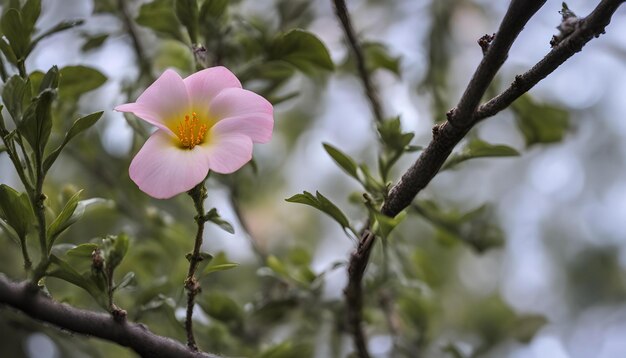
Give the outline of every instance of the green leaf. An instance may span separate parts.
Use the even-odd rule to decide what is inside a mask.
[[[200,9],[200,14],[199,16],[200,20],[203,24],[212,20],[216,20],[223,16],[228,8],[229,0],[205,0],[202,5]]]
[[[461,151],[450,156],[444,165],[441,170],[450,169],[463,162],[470,159],[486,157],[505,157],[518,156],[521,154],[515,149],[505,145],[494,145],[477,138],[472,138]]]
[[[3,184],[0,184],[0,208],[1,208],[7,223],[9,225],[13,228],[18,237],[22,240],[25,238],[31,224],[35,220],[28,196],[24,193],[20,193],[7,185]]]
[[[310,193],[304,190],[303,194],[297,194],[285,200],[288,202],[298,203],[311,206],[329,215],[345,229],[349,229],[354,232],[350,226],[349,221],[340,209],[320,193],[316,191],[316,196],[314,196]]]
[[[280,276],[287,277],[289,277],[289,272],[287,268],[277,257],[273,255],[269,255],[266,260],[266,265],[273,271]]]
[[[27,32],[28,28],[23,22],[21,14],[17,9],[11,8],[3,14],[0,23],[2,31],[8,41],[13,52],[18,60],[22,60],[26,57],[30,40],[30,32]]]
[[[219,214],[218,213],[216,208],[213,208],[208,212],[204,215],[205,220],[209,221],[217,225],[221,228],[227,232],[231,234],[234,234],[234,229],[232,225],[227,221],[221,218]]]
[[[8,61],[14,65],[18,64],[17,63],[17,58],[13,50],[7,42],[2,38],[0,38],[0,50],[5,56],[8,60]]]
[[[72,221],[73,217],[78,205],[80,195],[83,190],[79,190],[69,199],[62,210],[52,223],[49,226],[47,230],[48,247],[51,247],[58,235],[68,228],[72,224],[78,219]],[[82,216],[82,212],[80,215]]]
[[[108,269],[113,270],[119,265],[125,256],[128,250],[129,244],[129,236],[123,233],[115,236],[110,234],[107,238],[103,240],[103,248],[105,261]]]
[[[70,140],[80,133],[86,130],[95,124],[102,116],[103,112],[96,112],[83,117],[75,121],[70,129],[66,134],[61,144],[48,155],[43,164],[43,168],[44,172],[47,172],[58,157],[61,152]]]
[[[47,89],[57,89],[59,85],[59,70],[56,65],[51,67],[49,71],[42,77],[38,87],[39,94]]]
[[[58,278],[71,283],[82,288],[92,296],[101,307],[108,309],[107,300],[104,287],[88,274],[82,275],[78,272],[68,263],[55,255],[50,255],[50,259],[52,264],[47,275],[49,276]]]
[[[135,273],[131,271],[131,272],[126,273],[125,275],[120,282],[113,287],[113,290],[115,290],[127,287],[133,283],[135,279]]]
[[[406,151],[410,143],[414,136],[414,133],[410,132],[402,132],[401,127],[400,117],[394,117],[393,119],[389,119],[379,123],[377,128],[382,141],[386,146],[392,149],[399,151]]]
[[[35,28],[35,24],[39,17],[41,12],[41,0],[27,0],[22,8],[21,12],[24,29],[31,36]]]
[[[139,15],[136,19],[136,23],[142,26],[152,29],[160,35],[178,40],[182,42],[183,38],[180,28],[180,24],[175,13],[173,4],[171,0],[156,0],[142,5],[139,11]]]
[[[399,77],[400,75],[400,57],[394,57],[389,54],[389,50],[385,44],[377,42],[363,42],[361,45],[367,72],[372,73],[379,69],[387,70]],[[354,72],[356,69],[356,59],[351,51],[344,65],[348,70]]]
[[[175,0],[175,6],[176,14],[180,22],[187,30],[190,39],[192,44],[197,43],[198,27],[198,20],[199,12],[198,7],[197,0]]]
[[[82,244],[75,247],[65,252],[65,255],[70,256],[76,257],[91,258],[94,251],[100,247],[96,244],[92,243],[85,243],[87,244]]]
[[[240,264],[234,263],[229,261],[224,253],[221,252],[216,255],[213,258],[210,262],[204,269],[201,273],[204,275],[219,271],[223,271],[237,267]]]
[[[203,293],[198,302],[205,313],[209,316],[213,318],[226,323],[233,322],[240,322],[243,318],[243,310],[236,302],[226,295],[222,293],[213,291],[215,292]]]
[[[385,239],[389,237],[389,235],[398,224],[403,221],[406,216],[406,211],[404,211],[392,218],[381,213],[377,211],[374,211],[374,216],[378,225],[378,234]]]
[[[51,111],[52,103],[56,94],[54,90],[48,90],[42,91],[26,110],[23,116],[23,120],[18,127],[19,130],[36,153],[37,155],[42,156],[50,135],[52,127],[52,116]]]
[[[69,21],[63,21],[58,23],[54,26],[48,30],[42,33],[36,37],[32,40],[28,49],[27,54],[31,52],[36,46],[40,41],[52,35],[72,28],[81,25],[85,22],[82,20],[71,20]]]
[[[85,93],[93,90],[106,83],[107,77],[97,70],[86,66],[68,66],[60,69],[60,76],[59,93],[62,98],[75,100]]]
[[[15,124],[19,125],[25,108],[28,106],[31,101],[32,93],[30,83],[17,75],[14,75],[7,81],[2,91],[2,99],[7,110],[13,119]]]
[[[0,227],[9,237],[12,240],[18,245],[21,245],[22,240],[17,233],[4,219],[0,218]]]
[[[316,69],[333,70],[334,66],[327,49],[323,43],[313,34],[304,30],[298,29],[294,29],[275,38],[270,48],[269,57],[270,60],[281,60],[287,62],[306,74],[313,75]]]
[[[350,157],[336,148],[329,144],[325,143],[323,145],[325,150],[331,157],[335,162],[338,165],[347,173],[355,179],[359,180],[358,175],[358,167],[355,161]]]
[[[104,33],[95,35],[91,36],[86,36],[86,41],[84,43],[81,47],[81,51],[86,52],[87,52],[94,49],[100,48],[108,38],[110,34]]]
[[[569,127],[569,114],[566,110],[547,104],[540,104],[533,101],[530,95],[523,95],[514,102],[511,108],[516,115],[516,120],[518,127],[524,136],[527,147],[537,144],[553,143],[561,141],[565,135]]]

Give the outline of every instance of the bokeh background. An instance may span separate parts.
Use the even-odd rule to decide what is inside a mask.
[[[384,245],[378,243],[366,276],[366,329],[372,354],[377,357],[626,358],[626,63],[626,10],[619,9],[603,37],[593,41],[530,92],[519,104],[480,124],[469,137],[517,148],[518,157],[474,159],[438,174]],[[203,33],[210,63],[219,49],[222,63],[240,75],[245,87],[261,92],[275,103],[275,134],[271,143],[255,146],[255,163],[230,176],[210,176],[208,204],[235,226],[234,236],[210,224],[205,235],[204,250],[240,266],[205,276],[198,312],[197,339],[202,349],[230,356],[269,357],[345,357],[353,350],[343,322],[342,289],[346,282],[345,264],[355,244],[333,220],[313,209],[283,200],[299,192],[318,190],[340,207],[358,228],[368,215],[359,198],[363,189],[337,167],[321,145],[327,142],[374,169],[379,148],[373,119],[330,1],[231,1],[226,12]],[[184,29],[175,23],[160,32],[153,30],[161,18],[135,20],[148,1],[78,0],[45,0],[37,29],[45,30],[62,20],[86,19],[83,25],[50,37],[37,47],[26,63],[27,71],[46,71],[52,66],[90,66],[105,75],[106,81],[92,91],[75,94],[56,110],[54,136],[58,141],[77,115],[104,110],[104,118],[84,136],[76,140],[52,170],[45,187],[51,208],[58,210],[77,189],[84,189],[83,198],[105,198],[60,238],[58,251],[125,231],[132,238],[129,251],[118,271],[118,281],[130,270],[136,274],[129,286],[117,292],[117,304],[127,310],[131,319],[146,323],[154,331],[183,341],[185,254],[193,248],[193,206],[186,194],[167,201],[153,200],[138,190],[126,174],[129,163],[151,128],[112,110],[115,105],[132,101],[165,68],[174,68],[184,76],[196,70]],[[488,0],[396,1],[347,1],[359,39],[368,43],[372,74],[387,116],[400,116],[403,130],[416,133],[412,144],[425,146],[431,138],[431,128],[458,100],[482,55],[476,40],[484,34],[495,32],[509,2]],[[0,310],[0,353],[7,357],[134,357],[133,353],[112,344],[59,331],[4,308]],[[490,92],[497,93],[546,54],[560,18],[561,1],[549,1],[524,29]],[[277,34],[298,27],[312,32],[325,44],[335,65],[335,70],[270,67],[266,47]],[[100,309],[87,292],[51,277],[46,282],[55,298],[83,308]],[[18,247],[0,232],[0,270],[14,279],[23,278]],[[7,156],[0,153],[0,182],[16,188],[22,187]],[[592,10],[597,1],[571,0],[568,7],[582,17]],[[538,140],[519,129],[529,121],[553,134]],[[407,153],[394,168],[391,178],[394,183],[419,153]],[[139,62],[123,13],[129,16],[145,56]],[[163,0],[154,2],[166,9],[173,2]],[[171,26],[183,33],[177,40]],[[71,263],[86,268],[88,261]]]

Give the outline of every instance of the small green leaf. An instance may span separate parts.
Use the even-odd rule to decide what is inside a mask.
[[[152,29],[160,35],[182,41],[183,37],[180,28],[180,24],[175,13],[173,4],[171,0],[156,0],[149,3],[146,3],[140,7],[139,14],[136,19],[136,23],[142,26]]]
[[[5,56],[8,60],[8,61],[14,65],[18,64],[17,63],[17,58],[15,54],[9,44],[2,38],[0,38],[0,50]]]
[[[55,219],[49,226],[47,230],[48,243],[48,247],[51,247],[57,237],[61,233],[65,230],[73,223],[71,219],[73,217],[78,205],[80,194],[83,192],[80,190],[69,199],[63,209]]]
[[[18,245],[21,245],[22,240],[17,233],[4,219],[0,218],[0,227],[9,237],[12,240]]]
[[[128,250],[129,244],[129,237],[123,233],[116,236],[108,236],[106,240],[110,240],[105,248],[105,261],[108,268],[112,270],[116,268],[121,262],[125,256]]]
[[[66,134],[64,139],[61,144],[48,155],[43,164],[43,168],[44,172],[47,172],[58,157],[61,152],[70,140],[80,133],[86,130],[95,124],[102,116],[103,112],[96,112],[83,117],[75,121],[70,129]]]
[[[211,292],[207,293],[203,293],[198,302],[205,313],[209,316],[220,321],[228,323],[229,322],[240,322],[243,318],[243,309],[233,300],[225,294],[218,292]]]
[[[530,95],[524,95],[515,101],[511,107],[516,115],[516,122],[526,141],[526,145],[529,147],[536,144],[542,144],[558,142],[562,140],[566,133],[569,127],[569,114],[566,110],[547,104],[540,104],[533,101]]]
[[[26,58],[29,43],[30,41],[30,32],[26,31],[29,29],[23,24],[21,13],[16,9],[12,8],[5,12],[0,20],[1,29],[8,41],[13,52],[18,60],[22,60]]]
[[[234,268],[240,264],[234,263],[229,261],[224,253],[221,252],[216,255],[213,258],[210,262],[204,269],[202,272],[203,275],[209,274],[214,272],[226,270]]]
[[[223,16],[227,9],[228,8],[229,0],[205,0],[200,9],[200,13],[199,18],[202,23],[208,22],[212,20],[216,20]]]
[[[41,12],[41,0],[27,0],[22,8],[21,12],[24,29],[31,36],[35,28],[35,24],[39,17]]]
[[[301,71],[309,75],[313,75],[316,69],[333,70],[334,66],[327,49],[321,40],[311,33],[300,29],[295,29],[280,35],[272,43],[269,55],[269,60],[281,60],[289,63]]]
[[[107,79],[107,77],[97,70],[86,66],[68,66],[60,69],[60,76],[59,93],[62,98],[75,100],[82,95],[99,87],[105,83]]]
[[[175,6],[176,14],[180,23],[184,25],[187,30],[190,39],[192,44],[197,43],[198,27],[198,20],[199,12],[198,7],[197,0],[175,0]]]
[[[401,127],[400,117],[394,117],[393,119],[389,119],[379,123],[377,128],[382,141],[386,146],[392,149],[399,151],[405,151],[409,145],[415,134],[411,132],[402,132]]]
[[[24,111],[31,101],[32,93],[30,83],[17,75],[14,75],[7,81],[2,91],[2,99],[7,110],[13,119],[15,124],[19,125]]]
[[[325,150],[331,157],[335,162],[338,165],[347,173],[354,178],[358,180],[358,167],[354,160],[347,155],[329,144],[325,143],[323,145]]]
[[[386,239],[392,231],[399,223],[403,221],[406,216],[406,210],[397,215],[396,217],[392,218],[381,213],[377,211],[374,211],[374,216],[378,225],[378,234],[382,237]]]
[[[92,296],[100,306],[106,309],[108,308],[107,299],[104,288],[101,282],[97,279],[93,277],[88,273],[82,275],[78,272],[68,263],[55,255],[50,255],[50,259],[52,264],[47,275],[49,276],[58,278],[71,283],[82,288]],[[103,278],[100,275],[100,280]]]
[[[86,52],[87,52],[94,49],[100,48],[109,37],[109,34],[105,33],[101,33],[103,34],[92,35],[94,36],[88,36],[86,37],[86,41],[84,43],[81,47],[81,51]]]
[[[52,125],[52,120],[51,109],[55,94],[55,90],[45,90],[37,97],[25,111],[23,119],[18,128],[27,141],[36,152],[37,155],[42,155],[51,133]]]
[[[135,273],[131,271],[126,274],[118,284],[113,287],[113,290],[115,290],[127,287],[133,283],[135,279]]]
[[[441,169],[442,170],[450,169],[463,162],[470,159],[486,157],[503,157],[518,156],[521,154],[515,149],[505,145],[496,145],[488,143],[478,138],[475,138],[470,140],[468,144],[458,153],[452,154]]]
[[[56,65],[51,67],[49,71],[44,75],[39,83],[38,90],[39,94],[47,89],[57,89],[59,85],[59,70]]]
[[[350,226],[349,221],[340,209],[320,193],[316,191],[316,196],[314,196],[310,193],[304,190],[303,194],[297,194],[285,200],[288,202],[297,203],[308,205],[313,207],[329,215],[342,226],[342,228],[352,230]]]
[[[272,255],[271,255],[267,257],[266,262],[267,267],[268,267],[277,274],[284,277],[289,277],[289,272],[287,268],[276,256]]]
[[[400,57],[394,57],[389,54],[389,50],[385,44],[377,42],[363,42],[361,45],[363,54],[365,59],[366,69],[369,73],[371,73],[379,69],[387,70],[400,77]],[[351,52],[344,65],[349,71],[355,71],[356,67],[356,62],[353,54]]]
[[[1,208],[7,223],[14,229],[16,233],[21,239],[25,238],[31,223],[35,220],[28,196],[24,193],[20,193],[9,186],[4,184],[0,184],[0,206]]]
[[[87,244],[82,244],[75,247],[65,252],[65,255],[69,256],[80,257],[91,258],[94,251],[100,247],[96,244],[92,243],[85,243]]]
[[[210,211],[205,214],[205,220],[209,221],[217,225],[221,228],[227,232],[231,234],[234,234],[234,229],[232,225],[227,221],[221,218],[219,214],[218,213],[216,208],[212,208]]]

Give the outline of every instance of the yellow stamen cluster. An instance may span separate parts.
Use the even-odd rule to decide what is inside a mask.
[[[185,119],[178,124],[177,127],[178,132],[177,134],[180,140],[183,147],[190,149],[192,149],[203,141],[207,132],[208,128],[206,124],[201,124],[195,112],[193,112],[191,117],[191,119],[189,115],[185,115]]]

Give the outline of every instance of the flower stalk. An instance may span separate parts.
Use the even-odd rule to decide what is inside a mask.
[[[197,278],[194,276],[199,264],[203,259],[200,253],[203,240],[204,226],[207,220],[204,211],[204,201],[207,196],[207,191],[203,181],[188,192],[188,195],[192,198],[196,212],[195,220],[197,224],[197,229],[193,252],[188,256],[189,264],[188,274],[184,282],[187,293],[187,306],[185,326],[187,337],[187,346],[194,351],[198,351],[193,332],[193,323],[192,318],[195,301],[195,297],[201,292],[201,288]]]

